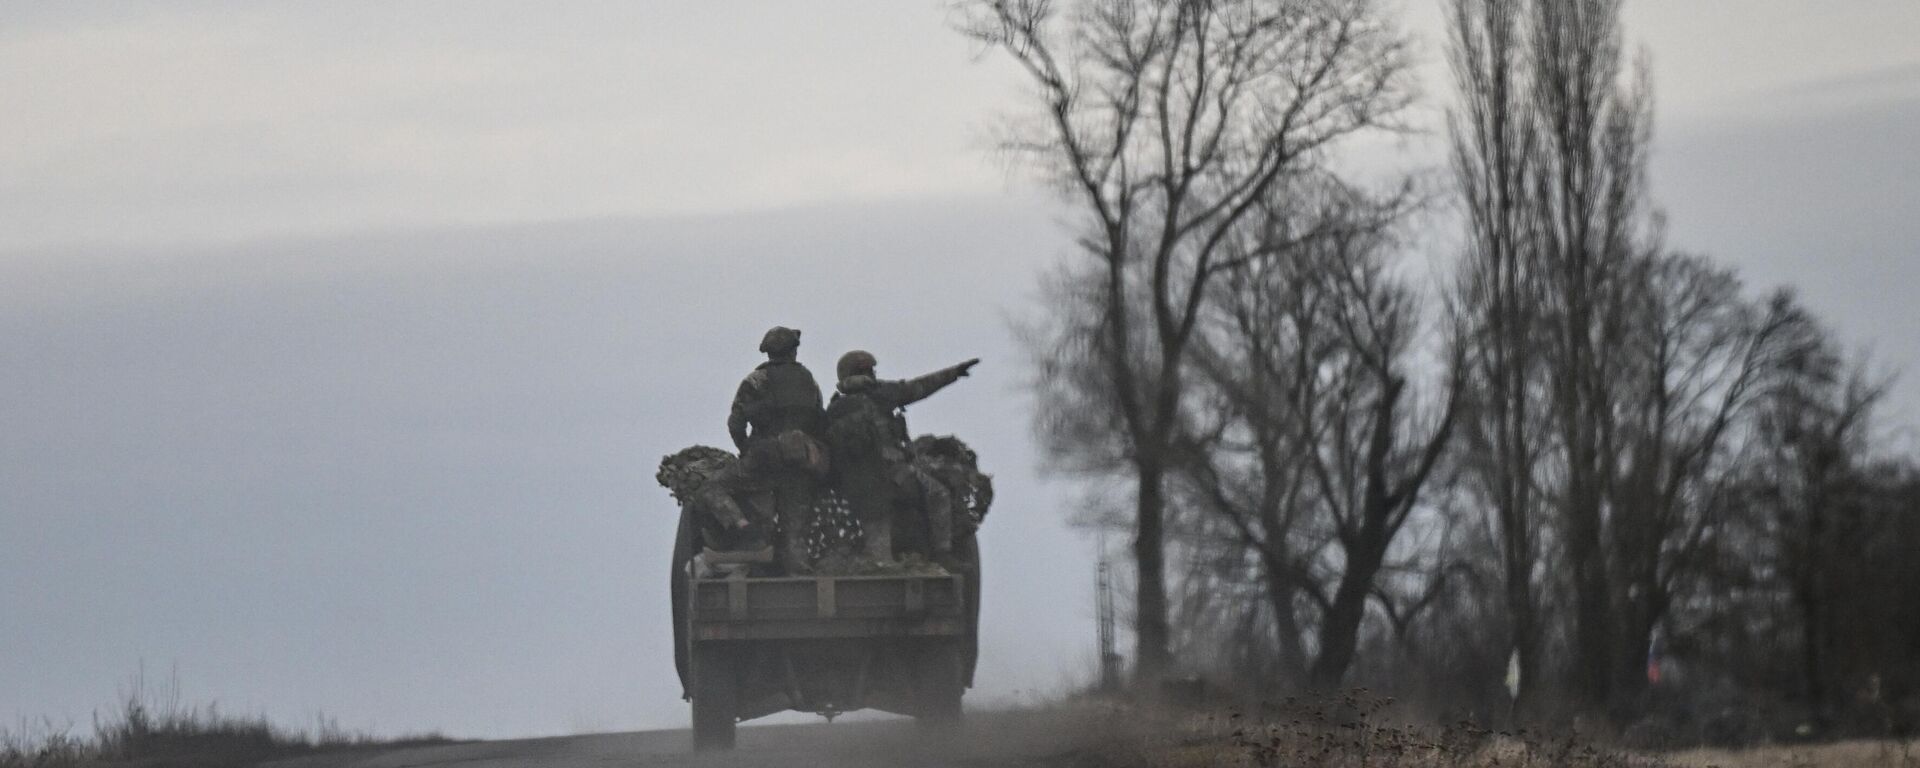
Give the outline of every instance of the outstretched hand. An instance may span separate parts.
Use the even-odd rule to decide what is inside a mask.
[[[980,362],[980,358],[973,358],[956,365],[958,377],[969,377],[971,368]]]

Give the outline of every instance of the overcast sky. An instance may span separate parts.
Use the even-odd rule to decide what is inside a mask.
[[[1021,95],[1011,71],[948,31],[940,2],[14,4],[0,28],[0,589],[0,717],[85,721],[135,669],[178,669],[183,696],[296,722],[322,711],[348,726],[498,736],[679,725],[686,719],[669,662],[664,576],[673,505],[650,477],[658,457],[693,442],[724,443],[725,403],[768,324],[804,328],[802,359],[822,374],[847,347],[871,348],[887,374],[908,375],[979,354],[980,374],[912,410],[915,431],[957,432],[975,443],[1003,488],[984,536],[989,566],[980,695],[1000,700],[1054,690],[1090,667],[1090,545],[1060,515],[1071,490],[1038,474],[1008,317],[1029,311],[1034,276],[1069,250],[1040,193],[985,152],[985,132]],[[1907,0],[1634,0],[1628,33],[1650,51],[1659,109],[1652,181],[1677,246],[1738,264],[1755,287],[1792,283],[1853,342],[1891,369],[1920,360],[1920,306],[1911,293],[1920,269],[1920,5]],[[1402,0],[1403,19],[1424,48],[1428,118],[1444,105],[1437,0]],[[1435,136],[1366,145],[1364,163],[1401,168],[1436,163]],[[1896,389],[1895,412],[1913,415],[1920,387],[1910,376]],[[1421,246],[1441,260],[1452,232]]]

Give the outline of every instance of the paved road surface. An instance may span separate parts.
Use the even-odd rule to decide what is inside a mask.
[[[268,764],[273,768],[508,768],[582,768],[608,766],[672,767],[677,766],[738,766],[745,768],[884,768],[931,766],[964,766],[968,768],[1001,768],[1005,766],[1065,766],[1092,724],[1082,717],[1051,713],[1021,712],[970,715],[965,725],[948,732],[926,732],[910,720],[739,728],[738,748],[732,752],[692,753],[689,731],[658,731],[474,743],[309,757]]]

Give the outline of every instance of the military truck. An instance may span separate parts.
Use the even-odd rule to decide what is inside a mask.
[[[772,552],[718,552],[700,548],[696,523],[683,511],[673,557],[672,594],[677,666],[685,697],[690,701],[695,749],[732,749],[737,723],[787,710],[817,713],[829,718],[854,710],[871,709],[911,716],[933,727],[958,721],[965,689],[971,687],[977,657],[980,586],[978,539],[969,535],[954,548],[962,567],[956,573],[934,568],[864,575],[765,576]]]

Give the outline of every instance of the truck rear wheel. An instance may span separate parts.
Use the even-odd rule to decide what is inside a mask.
[[[735,747],[738,680],[731,654],[719,648],[697,648],[694,655],[692,705],[693,737],[695,750],[726,750]]]
[[[962,649],[955,642],[940,642],[927,648],[920,656],[915,680],[916,716],[918,722],[926,726],[945,726],[958,723],[962,715],[962,699],[965,688],[965,673]]]

